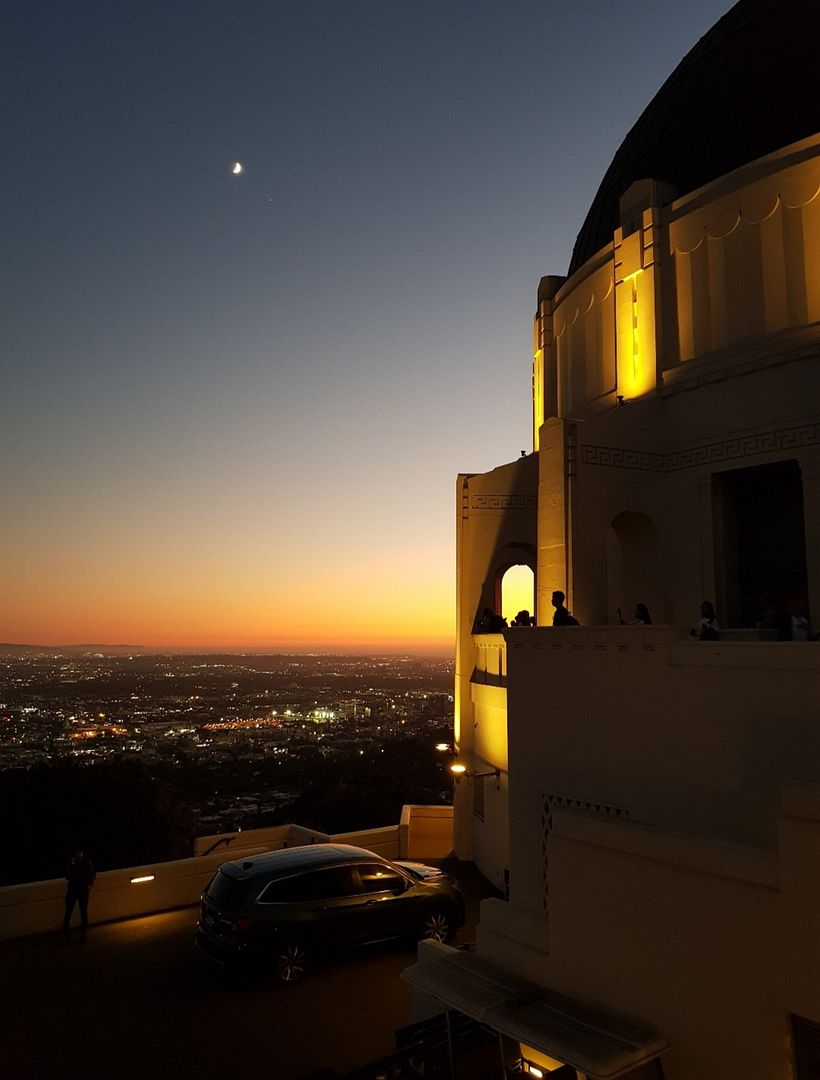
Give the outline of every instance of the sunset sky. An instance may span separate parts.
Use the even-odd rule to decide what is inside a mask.
[[[173,648],[448,650],[453,642],[455,473],[485,471],[530,449],[531,319],[540,275],[566,272],[574,238],[607,164],[632,123],[682,56],[730,5],[726,0],[574,0],[224,0],[12,1],[3,19],[4,185],[4,284],[0,306],[4,402],[0,449],[3,516],[0,641],[35,644],[124,643]]]

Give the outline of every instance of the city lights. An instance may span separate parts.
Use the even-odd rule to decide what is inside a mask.
[[[122,763],[143,762],[189,804],[194,829],[203,834],[265,826],[304,790],[305,777],[366,769],[375,758],[395,772],[395,755],[413,739],[423,748],[442,738],[449,725],[452,707],[450,660],[365,657],[238,656],[213,662],[201,656],[75,656],[69,663],[63,655],[0,659],[0,767],[21,768],[73,760],[84,770],[97,767],[116,771]],[[442,764],[429,760],[427,786],[444,792]]]

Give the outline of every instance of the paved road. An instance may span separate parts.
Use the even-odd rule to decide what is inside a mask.
[[[415,958],[412,950],[394,943],[346,954],[326,963],[295,987],[281,988],[263,980],[242,984],[218,977],[197,954],[193,942],[195,908],[91,928],[88,944],[63,945],[58,934],[9,942],[0,947],[0,998],[2,1075],[9,1080],[123,1080],[172,1077],[176,1080],[237,1079],[294,1080],[327,1070],[342,1072],[392,1052],[394,1030],[410,1022],[410,989],[398,976]],[[468,920],[455,942],[473,940],[480,898],[492,893],[472,867],[463,865],[456,869],[467,899]]]

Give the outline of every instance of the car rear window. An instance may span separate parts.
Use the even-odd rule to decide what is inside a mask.
[[[248,893],[252,882],[250,878],[236,879],[218,871],[207,888],[206,892],[207,898],[220,908],[234,908],[241,905]]]

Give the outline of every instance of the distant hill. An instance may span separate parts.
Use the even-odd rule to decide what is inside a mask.
[[[101,654],[107,656],[140,655],[151,651],[142,646],[121,644],[110,645],[106,644],[47,645],[35,645],[0,643],[0,657],[13,658],[21,658],[37,656],[52,656],[58,654],[76,655]]]

